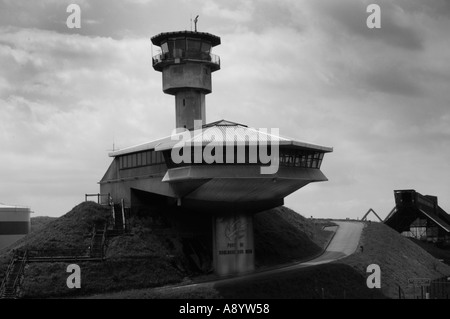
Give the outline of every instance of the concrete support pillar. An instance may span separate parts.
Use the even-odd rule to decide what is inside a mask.
[[[224,276],[225,275],[238,274],[248,272],[254,270],[254,247],[253,224],[253,215],[245,213],[234,213],[230,214],[217,215],[213,216],[213,263],[216,274]]]
[[[177,92],[175,96],[176,104],[176,128],[184,128],[190,130],[194,130],[194,121],[198,120],[202,120],[202,125],[206,124],[205,105],[205,94],[201,91],[197,90],[182,90]]]

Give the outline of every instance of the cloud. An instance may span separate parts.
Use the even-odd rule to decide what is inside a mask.
[[[393,205],[392,189],[415,188],[420,192],[438,195],[443,208],[450,207],[450,201],[444,196],[449,189],[445,172],[449,172],[450,110],[450,68],[448,57],[450,20],[437,9],[445,10],[447,2],[433,0],[428,2],[395,0],[378,2],[382,9],[382,30],[370,30],[365,26],[367,1],[230,1],[101,1],[82,3],[82,29],[67,30],[65,4],[56,1],[38,2],[0,2],[0,148],[0,177],[0,201],[29,205],[40,214],[60,215],[82,200],[84,193],[98,191],[97,183],[110,163],[107,153],[115,139],[116,149],[141,143],[169,134],[174,126],[174,98],[161,92],[161,74],[152,70],[150,37],[161,32],[190,29],[190,15],[200,14],[199,29],[221,36],[223,44],[213,49],[221,57],[222,69],[213,74],[213,93],[206,97],[207,122],[224,118],[257,127],[280,128],[280,133],[298,139],[334,147],[335,151],[326,155],[322,168],[330,181],[308,186],[286,199],[286,203],[307,216],[358,217],[372,207],[383,217]]]
[[[411,96],[420,95],[420,89],[413,79],[403,70],[396,70],[394,67],[389,69],[383,69],[373,70],[371,74],[368,74],[366,80],[368,84],[378,91],[387,93],[400,94]]]
[[[300,10],[295,12],[291,9],[296,8],[296,1],[278,1],[276,2],[267,0],[255,1],[236,1],[208,1],[201,11],[206,15],[217,18],[222,19],[227,26],[225,30],[238,33],[244,28],[253,33],[259,34],[274,28],[292,28],[298,31],[302,30],[303,26],[301,22],[303,16]]]
[[[343,0],[338,2],[330,0],[320,0],[314,2],[312,6],[315,19],[320,24],[336,37],[344,39],[355,36],[363,38],[368,41],[382,42],[386,45],[399,47],[408,50],[421,50],[423,47],[423,40],[417,25],[417,19],[415,16],[408,14],[398,5],[389,1],[381,1],[377,2],[381,8],[381,29],[368,29],[366,21],[370,13],[366,12],[367,7],[370,3],[366,1]]]
[[[11,196],[14,203],[28,203],[28,198],[18,198],[26,193],[34,196],[60,192],[62,180],[73,186],[64,185],[63,189],[72,189],[66,195],[75,204],[80,195],[90,189],[96,190],[96,185],[109,161],[106,152],[111,146],[116,133],[116,145],[126,145],[146,141],[164,130],[170,120],[161,98],[152,98],[150,94],[152,87],[162,96],[159,74],[154,74],[148,62],[150,47],[145,40],[128,40],[120,41],[109,38],[93,38],[76,35],[66,35],[44,30],[15,28],[0,28],[0,63],[5,66],[0,77],[0,145],[4,151],[0,161],[0,175],[4,181],[9,180],[16,183],[1,183],[0,193]],[[160,111],[151,117],[155,122],[149,127],[152,103]],[[35,187],[39,181],[46,187]],[[34,210],[44,210],[41,206]]]

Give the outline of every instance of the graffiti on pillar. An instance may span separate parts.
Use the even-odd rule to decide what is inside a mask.
[[[237,240],[241,240],[242,239],[246,236],[247,228],[247,223],[242,221],[243,220],[239,220],[235,221],[232,221],[228,222],[226,227],[225,228],[225,236],[229,241],[234,242]]]
[[[222,231],[224,241],[219,249],[218,254],[221,255],[234,255],[249,254],[253,254],[253,246],[249,247],[248,238],[248,232],[250,226],[246,219],[238,218],[234,219],[224,218],[219,219],[219,223],[223,225]]]

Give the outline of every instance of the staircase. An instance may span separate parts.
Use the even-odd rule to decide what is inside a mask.
[[[130,211],[124,204],[124,200],[117,204],[113,204],[110,196],[108,193],[108,205],[110,205],[112,210],[112,219],[104,224],[93,228],[91,243],[89,250],[89,255],[86,254],[86,250],[62,251],[53,252],[44,250],[40,251],[25,251],[25,253],[14,252],[14,253],[0,286],[0,299],[15,299],[19,298],[21,285],[23,280],[25,267],[28,262],[62,262],[85,261],[103,261],[105,257],[107,238],[124,234],[129,231],[128,219]]]
[[[123,212],[121,203],[116,203],[118,204],[114,204],[113,212],[114,222],[114,230],[120,231],[124,229],[124,219]]]
[[[120,203],[110,203],[112,215],[112,217],[110,220],[100,227],[94,227],[93,234],[91,241],[90,252],[90,257],[103,260],[104,259],[105,247],[107,242],[107,238],[121,235],[127,232],[129,229],[128,223],[129,209],[125,207],[123,198]]]
[[[0,287],[0,299],[18,299],[20,291],[20,286],[22,282],[25,267],[27,260],[27,251],[22,255],[19,253],[15,252],[12,258],[7,270],[4,278]]]
[[[95,258],[104,259],[105,245],[107,229],[107,225],[106,223],[103,227],[99,228],[94,227],[93,234],[91,241],[90,252],[90,256],[91,258]]]
[[[124,233],[128,231],[129,229],[128,220],[129,212],[129,208],[126,208],[124,204],[124,200],[122,199],[120,203],[115,203],[112,207],[112,223],[113,229],[108,230],[108,236],[116,236]]]

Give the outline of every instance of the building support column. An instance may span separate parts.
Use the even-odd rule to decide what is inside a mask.
[[[213,226],[213,262],[215,273],[222,276],[245,273],[254,270],[254,245],[253,222],[253,215],[249,213],[241,213],[223,214],[213,215],[212,220]]]

